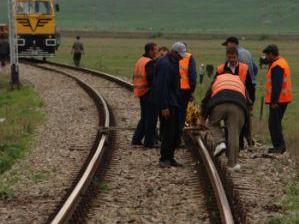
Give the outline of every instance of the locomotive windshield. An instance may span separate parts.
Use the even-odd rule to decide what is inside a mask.
[[[50,15],[51,13],[51,3],[48,1],[24,1],[20,2],[17,2],[17,14],[39,14]]]

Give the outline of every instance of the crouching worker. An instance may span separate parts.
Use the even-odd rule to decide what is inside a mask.
[[[248,113],[247,104],[246,89],[239,76],[235,76],[225,73],[227,74],[218,75],[212,83],[205,97],[202,101],[201,109],[203,118],[200,124],[205,124],[207,118],[208,120],[208,126],[214,138],[213,140],[215,147],[214,156],[218,156],[227,149],[228,165],[232,171],[236,171],[241,168],[237,161],[239,150],[239,139],[240,133],[246,121]],[[221,121],[224,121],[226,129],[226,134],[221,125]]]

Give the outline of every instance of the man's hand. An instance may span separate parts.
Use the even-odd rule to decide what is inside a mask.
[[[278,108],[280,106],[276,103],[271,103],[271,108],[274,109]]]
[[[162,115],[166,120],[170,115],[170,111],[167,107],[166,109],[162,110]]]

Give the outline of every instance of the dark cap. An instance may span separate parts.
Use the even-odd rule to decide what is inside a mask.
[[[227,46],[228,42],[231,42],[236,44],[239,45],[239,41],[237,37],[231,37],[227,38],[225,42],[221,44],[224,46]]]
[[[263,51],[264,54],[268,54],[271,53],[275,56],[278,56],[279,54],[279,50],[277,46],[278,45],[272,44],[271,44],[267,46]]]

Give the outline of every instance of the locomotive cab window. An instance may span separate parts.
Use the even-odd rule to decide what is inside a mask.
[[[35,13],[44,14],[48,15],[51,14],[51,7],[50,2],[42,1],[38,1],[34,2],[34,11]]]
[[[48,15],[52,14],[51,3],[48,1],[33,1],[27,2],[23,1],[25,2],[17,2],[17,14],[39,14]]]
[[[17,8],[16,6],[17,10],[17,14],[29,14],[30,10],[29,11],[30,7],[30,3],[28,2],[17,2]]]

